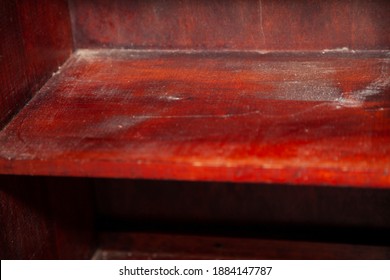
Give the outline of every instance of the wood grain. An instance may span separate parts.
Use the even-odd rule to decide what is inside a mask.
[[[262,238],[295,239],[323,242],[367,244],[390,244],[388,236],[390,231],[390,191],[385,189],[339,188],[300,186],[302,187],[276,185],[173,181],[95,179],[96,193],[96,210],[100,229],[104,230],[172,232],[207,234],[221,234],[237,236],[254,236]]]
[[[0,134],[0,173],[168,179],[203,180],[347,186],[390,187],[390,114],[389,59],[387,53],[282,53],[234,52],[173,52],[127,51],[123,50],[97,51],[79,50],[64,66],[61,72],[50,80],[37,95]]]
[[[0,28],[1,32],[0,55],[0,128],[2,128],[9,120],[36,92],[68,57],[72,51],[72,42],[71,27],[68,9],[68,5],[66,0],[51,0],[39,1],[22,0],[20,1],[2,1],[0,8]]]
[[[48,178],[36,176],[32,177],[24,176],[0,176],[0,259],[89,259],[95,250],[95,240],[93,228],[93,192],[87,180],[71,178]]]
[[[237,238],[185,235],[141,233],[105,233],[101,234],[101,247],[94,256],[95,259],[190,259],[285,259],[289,260],[296,259],[306,259],[310,260],[317,259],[388,259],[390,256],[390,248],[386,247],[342,244],[307,242],[299,241],[258,239],[248,238]]]
[[[133,1],[121,0],[70,0],[76,48],[113,48],[194,49],[275,50],[318,50],[338,48],[361,49],[390,49],[390,35],[388,31],[390,24],[390,6],[386,0],[366,1],[362,0],[300,1],[248,0],[244,1],[228,0],[185,0],[181,1],[173,0],[137,0]]]
[[[49,221],[49,217],[45,216],[49,213],[48,200],[48,191],[46,187],[41,185],[38,180],[29,180],[28,185],[26,179],[15,177],[10,177],[1,176],[0,201],[0,222],[1,226],[0,237],[0,255],[1,259],[54,259],[56,254],[55,237],[53,233],[53,226]]]

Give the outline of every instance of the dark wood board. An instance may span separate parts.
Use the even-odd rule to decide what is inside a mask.
[[[388,259],[390,256],[390,247],[354,245],[331,243],[322,243],[298,241],[257,239],[249,238],[237,238],[204,236],[164,234],[154,234],[138,232],[139,233],[101,233],[101,246],[95,254],[94,259],[158,259],[259,259],[285,259],[289,260],[298,259],[306,259],[310,260],[317,259]]]
[[[389,54],[385,52],[283,53],[233,52],[137,51],[115,50],[79,50],[0,134],[0,172],[10,174],[31,174],[81,176],[223,181],[377,187],[390,187],[390,105]]]
[[[276,185],[204,182],[168,181],[113,179],[94,179],[97,197],[96,212],[99,228],[103,230],[173,232],[207,234],[221,234],[239,236],[254,236],[262,238],[300,239],[323,242],[390,245],[390,191],[386,189],[339,188],[300,186],[302,187]]]
[[[36,176],[32,177],[24,176],[7,176],[1,175],[0,180],[0,259],[90,259],[95,249],[95,241],[93,204],[93,190],[89,184],[88,180],[76,178],[53,178]]]
[[[26,0],[20,1],[2,1],[0,7],[0,32],[1,36],[0,49],[0,128],[2,128],[18,110],[24,106],[25,104],[71,54],[73,45],[72,44],[71,26],[68,8],[68,4],[66,0],[46,0],[42,1],[34,0],[32,1]]]
[[[189,49],[282,50],[318,50],[338,48],[361,49],[390,49],[390,6],[387,0],[332,0],[328,1],[314,0],[307,1],[247,0],[243,1],[231,0],[150,0],[146,1],[142,0],[70,0],[76,48],[124,47],[126,48]]]

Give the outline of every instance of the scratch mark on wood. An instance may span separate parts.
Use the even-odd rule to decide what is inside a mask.
[[[390,86],[390,78],[389,74],[388,65],[389,60],[385,60],[381,67],[381,72],[378,78],[373,81],[364,88],[353,92],[348,92],[343,94],[338,100],[342,106],[347,107],[355,107],[362,106],[365,101],[370,97],[380,94],[386,89]]]
[[[207,118],[222,119],[236,117],[244,117],[254,115],[260,115],[266,118],[279,118],[283,119],[287,117],[296,117],[313,111],[321,107],[326,106],[333,108],[333,102],[322,102],[304,110],[286,114],[285,115],[279,114],[275,115],[267,113],[261,110],[256,110],[245,112],[225,114],[218,115],[212,114],[202,114],[180,115],[135,115],[130,117],[133,119],[182,119],[189,118],[187,119]]]
[[[263,39],[264,45],[264,49],[266,46],[266,41],[263,25],[263,19],[262,4],[261,0],[259,0],[259,15],[260,31]]]

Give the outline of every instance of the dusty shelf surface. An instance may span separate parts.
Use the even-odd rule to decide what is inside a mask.
[[[0,174],[28,174],[125,178],[169,179],[349,186],[390,187],[390,52],[343,52],[295,53],[229,52],[105,50],[78,50],[0,133]]]

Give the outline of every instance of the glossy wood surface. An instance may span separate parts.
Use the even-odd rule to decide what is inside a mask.
[[[294,1],[286,0],[279,1],[271,0],[185,0],[181,1],[173,0],[131,0],[70,0],[76,48],[122,47],[129,48],[185,49],[292,50],[319,50],[337,48],[362,49],[389,49],[390,45],[390,6],[387,0],[327,0]]]
[[[112,50],[106,51],[81,50],[77,52],[0,134],[0,173],[168,179],[202,180],[381,187],[390,187],[390,89],[388,53],[272,53],[264,54],[256,52],[161,52]]]
[[[103,233],[101,236],[101,247],[95,254],[94,259],[196,259],[285,259],[289,260],[298,259],[306,259],[310,260],[317,259],[390,259],[390,247],[356,245],[329,243],[322,243],[297,241],[244,238],[237,238],[187,235],[135,233]]]
[[[68,4],[66,0],[43,0],[45,1],[31,0],[12,1],[3,0],[0,5],[0,32],[1,36],[0,49],[0,128],[2,128],[6,123],[36,92],[68,57],[72,51],[72,40],[71,27],[68,9]]]

